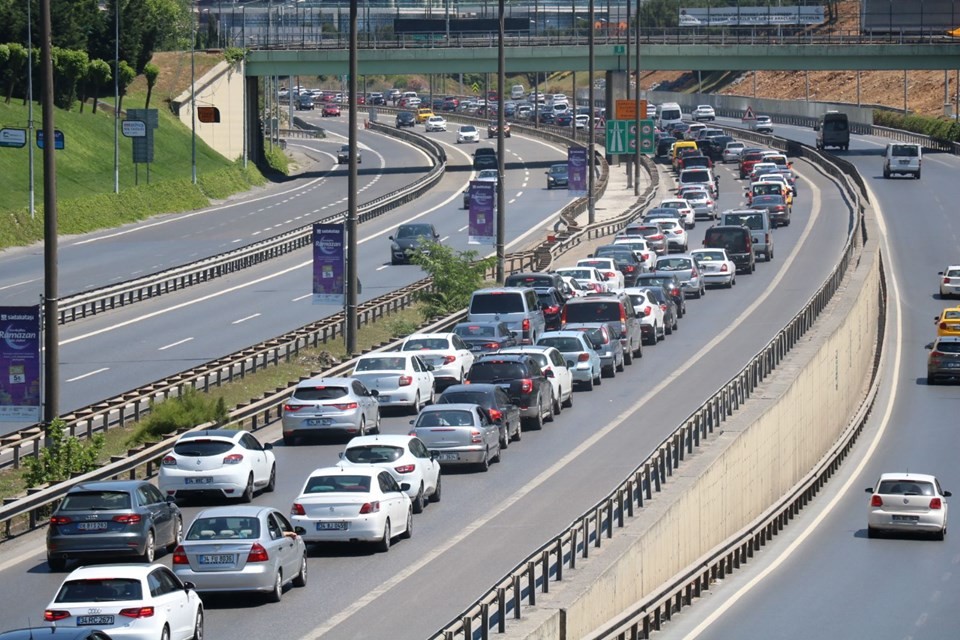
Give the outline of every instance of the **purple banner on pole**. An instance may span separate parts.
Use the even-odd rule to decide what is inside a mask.
[[[471,181],[470,186],[468,244],[484,244],[491,245],[495,244],[494,219],[494,213],[496,198],[496,183],[489,181]]]
[[[587,149],[583,147],[569,147],[567,163],[568,165],[568,192],[570,196],[583,197],[587,195],[588,187],[588,174]]]
[[[0,421],[10,422],[37,421],[41,420],[40,393],[41,357],[40,353],[41,339],[40,306],[27,307],[0,307]]]
[[[313,304],[344,304],[345,298],[345,228],[343,224],[327,224],[315,223],[313,229]]]

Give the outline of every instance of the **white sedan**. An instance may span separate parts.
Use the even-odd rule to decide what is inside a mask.
[[[584,288],[589,292],[601,293],[608,290],[608,285],[605,277],[596,268],[584,266],[582,267],[569,267],[556,269],[556,272],[563,277],[569,277],[575,280]]]
[[[441,488],[440,465],[419,438],[409,435],[386,435],[360,436],[351,439],[340,456],[339,466],[344,467],[368,466],[384,469],[390,472],[396,481],[408,484],[409,488],[406,492],[411,499],[414,513],[421,513],[427,501],[432,502],[439,502],[441,498]]]
[[[443,131],[447,131],[447,121],[441,116],[436,116],[436,115],[428,118],[425,123],[425,132]]]
[[[950,296],[956,296],[960,295],[960,265],[951,265],[946,267],[943,271],[939,272],[940,279],[939,290],[941,299]]]
[[[674,209],[677,213],[677,217],[681,219],[687,228],[691,228],[695,226],[695,220],[696,212],[695,207],[686,200],[682,198],[669,198],[661,201],[657,208]]]
[[[158,476],[158,488],[167,495],[182,498],[190,494],[214,494],[229,498],[239,498],[241,502],[251,502],[255,490],[273,491],[276,484],[276,460],[270,444],[262,444],[250,433],[240,430],[217,429],[187,433],[181,436],[170,453],[163,457]]]
[[[564,407],[573,407],[573,376],[562,353],[554,347],[546,345],[529,345],[499,350],[499,354],[526,354],[534,356],[545,376],[550,380],[552,388],[552,396],[554,400],[553,414],[559,414]]]
[[[606,283],[608,291],[616,291],[622,289],[625,285],[624,274],[618,269],[616,260],[609,258],[604,258],[587,258],[579,260],[576,265],[578,267],[592,267],[598,270]]]
[[[466,343],[455,333],[412,334],[401,343],[400,352],[413,352],[425,363],[433,367],[432,373],[438,384],[446,385],[462,383],[465,375],[473,364],[475,356]]]
[[[44,620],[60,628],[96,628],[119,640],[184,640],[203,637],[203,607],[200,597],[194,589],[186,585],[168,568],[159,564],[108,564],[81,567],[70,573],[63,582],[44,612]]]
[[[614,238],[613,244],[629,246],[639,261],[642,262],[646,271],[652,271],[657,255],[655,251],[649,247],[646,240],[641,236],[621,236]]]
[[[881,475],[875,487],[867,488],[866,492],[871,494],[868,513],[867,534],[869,538],[877,537],[880,533],[893,532],[926,533],[931,534],[938,540],[943,540],[947,530],[948,505],[946,499],[951,496],[951,492],[943,491],[937,478],[931,475],[911,473],[886,473]]]
[[[480,139],[479,131],[475,125],[461,125],[457,131],[457,138],[456,140],[457,144],[471,142],[479,143]]]
[[[686,230],[677,218],[658,218],[653,221],[662,231],[666,239],[668,253],[671,252],[679,252],[686,253],[688,249],[688,235]]]
[[[433,403],[435,394],[434,375],[431,367],[414,354],[391,352],[379,352],[360,356],[356,362],[352,377],[362,382],[367,389],[378,391],[377,399],[381,407],[408,407],[415,415],[424,405]]]
[[[395,536],[408,538],[412,536],[413,515],[412,502],[406,492],[410,488],[407,483],[397,484],[390,472],[378,467],[352,466],[318,468],[311,473],[291,508],[291,520],[298,534],[308,543],[331,542],[373,542],[379,551],[388,551]]]
[[[644,343],[654,345],[659,341],[664,339],[666,334],[666,324],[663,309],[648,287],[625,288],[624,293],[630,297],[636,314],[641,321],[641,331]]]
[[[733,162],[738,162],[745,146],[744,142],[736,141],[731,141],[726,144],[723,151],[722,158],[724,163]]]
[[[736,265],[729,258],[724,248],[710,248],[708,249],[697,249],[690,252],[700,267],[701,275],[706,285],[717,285],[730,288],[736,284]]]
[[[696,121],[708,120],[713,121],[716,117],[715,111],[713,107],[709,105],[699,105],[692,111],[691,115],[692,119]]]

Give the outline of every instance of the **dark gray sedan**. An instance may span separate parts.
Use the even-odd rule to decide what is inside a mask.
[[[395,234],[388,237],[391,242],[390,256],[392,265],[409,263],[412,254],[421,252],[426,244],[430,242],[437,242],[440,237],[433,225],[428,223],[400,224]]]
[[[547,190],[555,188],[564,188],[568,187],[568,165],[565,163],[552,164],[546,173],[547,179]]]
[[[50,518],[46,542],[48,567],[54,571],[63,571],[70,558],[133,556],[144,562],[153,563],[157,546],[173,551],[182,539],[183,525],[181,512],[171,498],[168,502],[158,489],[147,481],[106,481],[81,484],[71,489],[60,503]]]

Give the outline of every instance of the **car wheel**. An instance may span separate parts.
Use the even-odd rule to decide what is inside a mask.
[[[65,558],[56,558],[48,556],[46,561],[49,568],[51,572],[61,572],[65,570],[68,560]]]
[[[281,572],[278,570],[275,576],[273,589],[267,594],[266,599],[268,602],[277,603],[281,602],[283,591],[283,581]]]
[[[299,571],[292,581],[293,586],[299,588],[307,586],[308,576],[308,570],[307,555],[305,552],[302,557]]]
[[[503,436],[499,438],[499,445],[501,449],[508,449],[510,440],[509,426],[507,425],[504,429]]]
[[[155,542],[155,535],[152,530],[148,532],[143,553],[140,557],[141,561],[150,564],[154,562],[156,553]]]
[[[774,253],[771,249],[766,255],[766,262],[772,261],[774,258]]]
[[[629,350],[624,350],[624,357],[623,361],[625,365],[632,365],[633,361],[633,351]]]
[[[194,628],[194,632],[191,640],[203,640],[204,628],[204,617],[202,608],[198,608]]]
[[[516,442],[522,441],[522,425],[518,423],[515,431],[512,438]]]
[[[250,503],[253,498],[254,488],[253,477],[252,472],[248,477],[247,483],[245,488],[239,499],[240,503]]]
[[[674,329],[675,329],[676,325],[676,321],[674,318],[674,322],[671,324],[667,324],[665,327],[664,331],[665,335],[672,335]]]
[[[434,492],[430,495],[429,501],[433,503],[441,502],[442,492],[442,475],[438,473],[436,486]]]
[[[264,487],[264,492],[274,492],[276,487],[276,468],[275,463],[271,468],[270,476],[267,484],[265,488]]]
[[[170,632],[169,627],[165,625],[162,631],[161,636],[161,640],[170,640]]]
[[[477,465],[479,471],[484,472],[488,472],[490,463],[489,456],[489,449],[485,449],[482,461]]]
[[[533,430],[538,430],[542,429],[543,425],[543,414],[542,399],[537,408],[536,415],[530,421],[530,425]]]
[[[555,413],[554,409],[555,403],[551,393],[550,401],[548,407],[548,412],[546,416],[543,420],[543,422],[553,422],[555,417]]]
[[[571,389],[566,400],[562,403],[564,407],[568,408],[572,408],[573,404],[573,396],[572,383],[571,385]]]
[[[868,526],[867,529],[867,538],[871,539],[879,537],[878,532],[873,528]]]
[[[726,285],[726,288],[732,288],[736,283],[735,278],[731,278]]]
[[[374,428],[374,433],[379,434],[381,433],[381,416],[380,411],[378,406],[376,413]]]
[[[497,447],[497,451],[496,455],[490,458],[491,463],[500,463],[502,460],[502,450],[498,439]]]
[[[377,551],[382,552],[388,552],[391,545],[391,528],[389,519],[385,522],[384,531],[382,537],[376,544]]]
[[[361,420],[358,431],[357,435],[362,436],[366,435],[366,432],[365,417],[362,417]]]
[[[562,390],[559,396],[553,398],[552,405],[552,409],[551,414],[555,416],[562,413],[563,405],[562,400],[561,402]]]
[[[413,513],[412,509],[408,511],[406,526],[405,531],[399,537],[403,539],[408,539],[412,538],[413,532]]]
[[[919,171],[917,171],[915,175],[915,177],[918,181],[921,177],[921,172]]]
[[[603,368],[601,367],[598,373],[593,379],[593,384],[596,386],[600,386],[602,383],[603,372]]]
[[[419,514],[424,510],[425,501],[424,496],[424,486],[422,481],[419,486],[418,492],[416,496],[412,502],[413,507],[413,512]]]
[[[166,551],[171,554],[182,541],[183,537],[183,524],[182,519],[179,515],[176,519],[174,527],[174,536],[172,542],[166,546]]]
[[[619,364],[615,366],[615,373],[623,372],[625,369],[625,355],[622,354],[621,357],[620,362]]]
[[[297,438],[293,435],[286,435],[286,434],[282,436],[283,440],[284,446],[294,446]]]
[[[934,386],[937,384],[937,380],[931,375],[929,373],[926,379],[926,384],[930,386]]]
[[[611,378],[615,377],[616,373],[614,364],[607,367],[603,367],[601,377],[606,377]]]
[[[419,412],[422,405],[421,404],[419,392],[417,392],[414,399],[413,404],[412,402],[410,413],[413,415],[417,415]]]
[[[946,535],[947,532],[946,527],[944,527],[934,534],[934,539],[939,541],[943,541],[945,539]]]

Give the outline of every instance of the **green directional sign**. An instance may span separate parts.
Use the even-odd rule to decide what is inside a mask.
[[[624,45],[615,45],[614,48],[614,54],[617,55],[624,55],[626,52],[626,46]]]
[[[654,121],[651,119],[645,119],[640,121],[640,149],[641,153],[651,155],[655,154],[654,135]]]
[[[608,120],[606,123],[606,152],[611,155],[622,154],[635,153],[636,146],[636,125],[635,121],[625,120]]]

